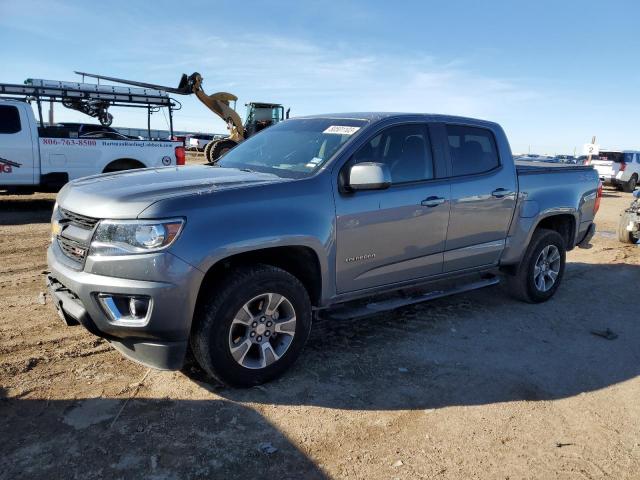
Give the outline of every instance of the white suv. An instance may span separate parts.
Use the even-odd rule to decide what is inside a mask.
[[[628,192],[633,192],[637,186],[640,175],[640,152],[634,151],[600,151],[599,155],[591,163],[597,171],[601,180],[606,184],[614,186]]]

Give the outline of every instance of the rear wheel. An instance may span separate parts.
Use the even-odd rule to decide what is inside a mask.
[[[208,154],[206,154],[206,158],[209,163],[215,163],[221,157],[238,144],[235,141],[227,139],[224,139],[211,142],[207,145],[211,145]]]
[[[637,174],[633,174],[628,182],[624,183],[622,187],[624,191],[629,193],[634,191],[636,188],[638,182],[638,178]]]
[[[549,300],[555,293],[561,282],[564,273],[566,256],[566,248],[562,236],[555,231],[546,229],[538,229],[534,234],[530,244],[520,264],[515,272],[507,278],[506,285],[510,294],[516,298],[529,303],[539,303]]]
[[[213,377],[229,385],[245,387],[261,384],[280,376],[292,365],[299,355],[308,337],[311,326],[311,304],[305,288],[297,278],[285,271],[268,265],[260,265],[239,269],[225,279],[224,286],[210,293],[211,298],[202,302],[194,318],[194,326],[191,338],[191,344],[194,355],[201,367]]]
[[[636,239],[628,229],[627,231],[627,227],[631,221],[633,221],[631,214],[627,212],[623,212],[620,218],[618,228],[618,238],[620,242],[627,244],[632,244],[636,243]]]

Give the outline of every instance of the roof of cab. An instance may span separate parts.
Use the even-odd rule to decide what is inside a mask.
[[[394,112],[349,112],[345,113],[332,113],[312,115],[297,117],[293,119],[306,119],[315,118],[334,119],[338,120],[341,119],[364,120],[372,123],[383,120],[390,119],[407,120],[424,119],[425,121],[455,123],[467,123],[491,125],[498,125],[494,122],[481,119],[466,117],[440,114],[422,113]]]

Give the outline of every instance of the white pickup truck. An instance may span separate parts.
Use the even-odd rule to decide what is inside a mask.
[[[16,100],[0,100],[0,188],[16,188],[31,190],[45,190],[59,188],[70,180],[91,175],[127,169],[176,165],[185,165],[185,154],[182,142],[126,139],[116,139],[84,138],[65,127],[39,127],[30,104]]]

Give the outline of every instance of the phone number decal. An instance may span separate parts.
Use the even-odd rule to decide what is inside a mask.
[[[93,147],[97,146],[114,147],[122,147],[165,148],[169,148],[173,146],[173,144],[169,142],[137,141],[121,141],[103,140],[81,139],[69,139],[47,138],[42,138],[41,141],[43,145],[68,146]]]
[[[45,138],[41,140],[44,145],[52,145],[75,146],[96,146],[97,143],[96,140],[82,139],[63,139]]]

